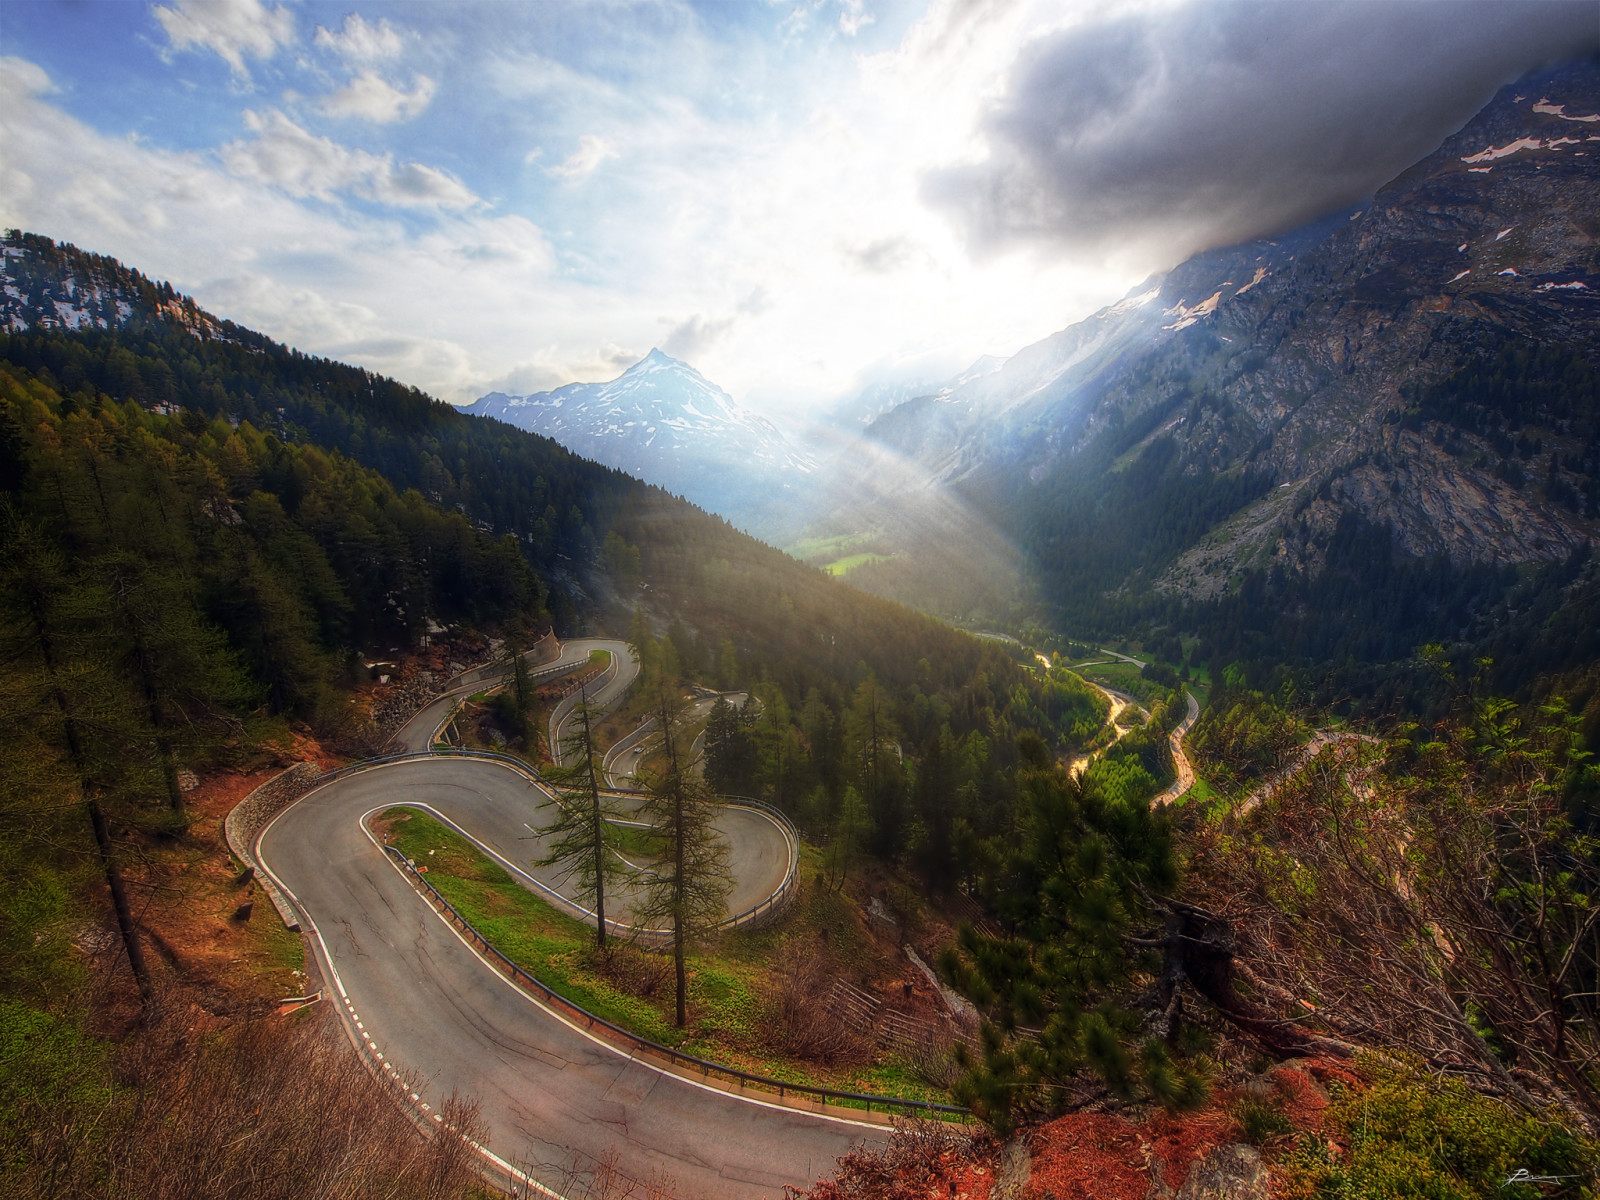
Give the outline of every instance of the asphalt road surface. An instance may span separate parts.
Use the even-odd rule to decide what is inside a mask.
[[[592,650],[602,650],[611,654],[611,663],[605,673],[558,703],[550,716],[548,733],[552,756],[559,765],[563,762],[562,741],[568,733],[568,720],[579,701],[587,699],[598,714],[608,713],[621,702],[639,674],[640,666],[635,650],[624,641],[604,639],[583,639],[568,645],[583,645],[585,659]]]
[[[448,685],[447,690],[417,713],[392,738],[395,749],[414,752],[430,750],[440,728],[463,696],[498,685],[508,675],[507,662],[503,660],[467,671]],[[535,683],[576,671],[586,664],[592,651],[599,649],[622,655],[632,666],[631,673],[624,671],[626,681],[621,688],[624,692],[637,674],[637,665],[626,643],[605,639],[573,639],[562,643],[559,658],[532,667],[530,674]]]
[[[298,903],[331,976],[349,997],[349,1027],[407,1078],[417,1099],[438,1108],[453,1091],[476,1100],[489,1133],[489,1148],[551,1187],[611,1156],[632,1180],[671,1179],[670,1195],[716,1200],[780,1195],[784,1185],[804,1186],[831,1172],[838,1156],[859,1140],[881,1140],[882,1128],[835,1120],[736,1097],[666,1074],[593,1039],[520,992],[488,966],[429,908],[364,827],[363,816],[401,802],[427,804],[491,846],[501,845],[513,863],[533,856],[515,826],[534,825],[544,798],[515,771],[484,760],[419,758],[332,780],[280,815],[259,838],[258,859]]]

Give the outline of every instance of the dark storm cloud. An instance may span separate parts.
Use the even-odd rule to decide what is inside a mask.
[[[1360,199],[1435,147],[1492,96],[1496,88],[1533,68],[1595,52],[1600,36],[1600,5],[1591,0],[1576,3],[1409,0],[1403,3],[1239,2],[1212,0],[1170,11],[1118,17],[1040,38],[1019,57],[1002,98],[987,118],[988,160],[935,173],[924,181],[928,198],[956,212],[979,249],[1040,240],[1073,247],[1109,239],[1174,256],[1281,230]]]

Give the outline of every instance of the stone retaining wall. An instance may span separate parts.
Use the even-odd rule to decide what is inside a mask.
[[[263,888],[289,929],[299,932],[299,919],[293,907],[260,868],[252,852],[256,839],[269,822],[291,804],[306,794],[322,772],[317,763],[308,761],[295,764],[262,784],[236,805],[229,813],[224,823],[225,835],[232,853],[245,867],[254,871],[256,880]]]

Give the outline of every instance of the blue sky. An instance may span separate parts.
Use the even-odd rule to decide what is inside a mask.
[[[1594,50],[1595,3],[1245,3],[1240,0],[782,0],[325,4],[252,0],[8,0],[0,6],[0,221],[113,255],[196,296],[206,307],[311,351],[363,363],[460,403],[495,387],[520,392],[612,376],[656,345],[687,359],[750,404],[778,416],[800,414],[875,380],[942,377],[984,353],[1008,354],[1116,299],[1140,279],[1205,246],[1283,227],[1366,193],[1464,121],[1498,84],[1539,63]]]

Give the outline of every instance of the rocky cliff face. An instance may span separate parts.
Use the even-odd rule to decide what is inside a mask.
[[[906,405],[878,419],[869,433],[981,501],[1001,525],[1040,548],[1050,541],[1056,496],[1087,472],[1117,472],[1157,446],[1169,475],[1253,482],[1236,493],[1250,499],[1168,556],[1146,579],[1160,592],[1197,600],[1223,595],[1248,568],[1316,574],[1334,530],[1351,516],[1385,529],[1406,555],[1442,555],[1461,565],[1564,559],[1599,534],[1600,458],[1596,451],[1594,399],[1584,400],[1583,364],[1600,365],[1600,65],[1589,62],[1507,88],[1467,126],[1362,206],[1278,239],[1200,256],[1099,315],[1020,354],[972,388]],[[1492,412],[1451,399],[1489,370],[1518,375],[1516,363],[1540,346],[1569,356],[1567,400]],[[1115,459],[1092,452],[1116,441]]]

